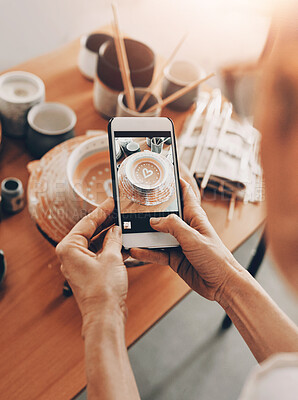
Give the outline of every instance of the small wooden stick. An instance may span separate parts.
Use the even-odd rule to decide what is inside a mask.
[[[234,193],[232,193],[229,206],[228,217],[228,221],[231,221],[233,218],[235,208],[236,200],[236,194]]]
[[[228,121],[229,123],[232,113],[232,104],[230,103],[225,103],[223,107],[223,111],[222,114],[224,119],[223,120],[217,139],[216,144],[213,150],[202,181],[201,186],[204,190],[206,187],[208,182],[218,154],[219,150],[219,145],[221,140],[227,129]]]
[[[163,77],[163,73],[166,66],[170,64],[173,59],[178,51],[185,40],[187,36],[187,34],[185,34],[181,39],[178,44],[175,48],[170,56],[167,60],[163,65],[158,75],[151,83],[148,88],[148,92],[145,94],[136,110],[140,111],[146,103],[150,96],[153,90],[157,85]]]
[[[118,17],[116,6],[113,3],[112,6],[114,17],[114,25],[113,25],[115,36],[114,38],[115,42],[116,51],[119,65],[122,79],[128,107],[135,111],[136,109],[134,91],[131,83],[130,72],[124,41],[120,33]]]
[[[214,89],[212,92],[212,96],[211,100],[208,105],[200,135],[198,137],[197,141],[197,145],[194,152],[190,167],[190,171],[192,174],[195,172],[199,160],[207,139],[208,134],[211,130],[216,122],[218,117],[220,113],[221,103],[221,91],[218,89]]]
[[[155,110],[160,107],[163,107],[181,97],[190,91],[195,88],[200,84],[206,81],[212,77],[215,76],[215,73],[211,73],[203,79],[197,80],[193,82],[169,96],[165,99],[159,104],[158,103],[152,106],[144,112],[151,112]]]

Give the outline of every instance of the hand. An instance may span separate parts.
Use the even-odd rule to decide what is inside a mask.
[[[168,251],[157,251],[134,248],[130,250],[131,256],[143,261],[155,262],[164,265],[169,264],[174,271],[178,273],[185,282],[194,290],[209,300],[215,300],[220,302],[221,294],[227,282],[233,275],[236,270],[243,270],[219,238],[209,221],[205,213],[199,204],[199,199],[195,195],[190,185],[183,180],[181,180],[184,207],[183,211],[184,217],[184,221],[176,215],[172,214],[164,218],[151,218],[150,222],[152,227],[157,231],[162,232],[169,233],[175,237],[179,243],[181,247],[180,249],[172,249]]]
[[[113,211],[114,207],[114,203],[113,199],[109,198],[91,213],[80,220],[77,224],[61,242],[56,246],[56,252],[62,264],[61,270],[71,287],[81,312],[83,320],[83,325],[99,319],[104,315],[113,311],[120,312],[124,318],[126,313],[125,298],[126,300],[128,285],[127,274],[121,253],[122,243],[121,230],[118,226],[114,226],[108,230],[99,253],[93,252],[88,248],[95,233],[98,234],[98,227],[105,222],[107,218]],[[100,239],[92,243],[95,251],[96,243],[100,243]]]

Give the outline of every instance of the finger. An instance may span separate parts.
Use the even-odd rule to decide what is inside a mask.
[[[175,237],[181,246],[185,247],[183,246],[191,236],[189,235],[199,234],[179,217],[175,214],[171,214],[164,218],[151,218],[150,223],[152,228],[159,232],[168,233]]]
[[[92,237],[92,239],[98,235],[103,231],[108,229],[112,226],[115,225],[116,219],[116,214],[113,212],[112,212],[103,223],[98,226]]]
[[[198,207],[200,204],[200,195],[199,191],[195,194],[191,185],[183,179],[181,177],[180,182],[180,183],[182,191],[184,205],[186,204],[196,206],[194,207]]]
[[[180,163],[179,165],[181,173],[181,175],[179,175],[184,177],[180,179],[180,184],[182,179],[186,183],[190,184],[195,194],[199,200],[199,202],[201,202],[201,198],[199,189],[196,181],[193,176],[190,172],[188,168],[184,163]]]
[[[88,243],[90,239],[93,235],[99,225],[101,225],[114,210],[114,200],[111,198],[109,198],[106,200],[92,212],[80,220],[69,233],[66,238],[69,241],[88,247]]]
[[[129,252],[131,256],[132,257],[136,259],[144,262],[148,262],[157,263],[163,265],[168,265],[169,263],[169,255],[167,252],[161,251],[151,250],[136,248],[131,248]]]
[[[130,256],[129,251],[122,249],[121,252],[123,261],[126,261]]]
[[[122,237],[121,228],[116,225],[109,229],[107,233],[103,243],[103,248],[102,255],[117,256],[122,258],[121,254],[122,244]]]
[[[200,207],[199,198],[195,194],[191,186],[185,181],[182,178],[180,181],[182,191],[183,199],[183,208],[184,212],[183,216],[185,221],[194,228],[198,230],[202,233],[204,233],[212,228],[207,216],[205,212],[201,206]]]
[[[108,226],[97,234],[96,236],[93,236],[89,244],[89,251],[90,249],[93,253],[97,253],[102,249],[104,240],[107,233],[111,226]]]

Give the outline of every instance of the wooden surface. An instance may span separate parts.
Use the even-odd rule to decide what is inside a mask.
[[[1,333],[0,338],[0,397],[4,399],[56,399],[71,399],[86,385],[84,369],[83,342],[81,338],[81,319],[74,298],[63,298],[62,293],[63,278],[60,272],[54,249],[40,234],[30,218],[27,207],[20,214],[7,216],[0,222],[0,244],[6,255],[8,270],[6,279],[0,290],[1,307],[0,312]],[[13,70],[22,70],[35,73],[45,81],[47,101],[60,101],[73,108],[78,118],[76,130],[77,134],[83,134],[88,129],[106,129],[107,123],[94,110],[92,98],[92,84],[81,76],[76,65],[79,46],[79,40],[52,53],[35,59],[18,66]],[[128,269],[129,281],[129,292],[127,302],[129,313],[126,328],[126,340],[128,347],[132,344],[182,298],[188,293],[189,289],[178,276],[167,266],[151,265]],[[203,206],[219,234],[229,249],[233,250],[250,236],[264,220],[264,211],[263,204],[241,206],[237,203],[233,220],[228,224],[227,219],[228,202],[214,200],[212,194],[210,199],[203,200]],[[0,179],[13,175],[21,179],[26,189],[28,177],[26,166],[31,159],[22,141],[5,138],[0,158]],[[185,116],[165,109],[163,114],[173,118],[177,132],[180,132]]]

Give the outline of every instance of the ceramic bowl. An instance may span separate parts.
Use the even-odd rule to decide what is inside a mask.
[[[152,50],[148,46],[141,42],[131,39],[124,39],[125,46],[130,69],[130,74],[132,85],[135,87],[148,87],[152,80],[155,64],[155,56]],[[102,45],[99,50],[99,55],[97,67],[97,76],[105,85],[114,90],[119,91],[123,91],[123,86],[122,79],[118,62],[114,40],[110,40]]]
[[[116,115],[117,100],[120,93],[124,90],[114,42],[114,39],[106,42],[100,47],[96,75],[94,81],[93,97],[94,107],[104,118],[108,119]],[[149,47],[142,43],[131,39],[124,39],[130,70],[131,81],[134,87],[148,87],[152,80],[155,64],[155,56],[153,52]]]
[[[76,115],[72,109],[64,104],[51,102],[45,102],[35,106],[29,111],[27,119],[28,119],[27,148],[34,157],[39,158],[52,148],[66,140],[74,137],[74,129],[77,120]]]
[[[145,190],[152,190],[162,185],[166,182],[168,175],[167,167],[163,159],[163,156],[153,153],[149,151],[142,151],[144,152],[139,152],[132,155],[127,158],[126,168],[125,171],[127,178],[133,186]],[[154,173],[153,169],[159,172],[160,178],[156,182],[152,182],[146,183],[146,179],[150,179]]]
[[[94,137],[81,143],[71,154],[67,163],[67,178],[75,200],[80,200],[83,209],[86,209],[89,213],[96,208],[98,204],[107,198],[107,197],[112,195],[110,188],[105,182],[103,186],[105,193],[101,193],[102,198],[97,201],[94,199],[90,199],[84,192],[83,188],[84,180],[91,166],[87,165],[77,177],[76,172],[79,166],[83,166],[87,159],[92,156],[96,158],[101,153],[108,154],[108,139],[107,135]],[[109,157],[107,154],[107,162],[109,165]]]
[[[110,35],[101,33],[93,33],[91,34],[87,34],[81,37],[80,44],[80,49],[78,59],[78,66],[80,71],[85,78],[92,80],[95,78],[98,58],[99,49],[103,43],[113,38]]]

